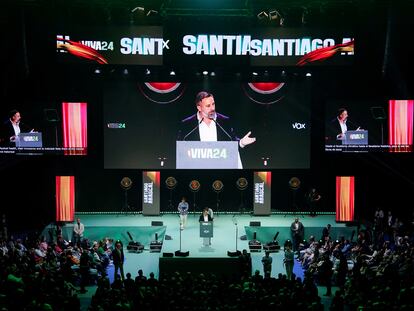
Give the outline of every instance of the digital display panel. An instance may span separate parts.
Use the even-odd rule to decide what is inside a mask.
[[[104,87],[104,168],[123,169],[160,169],[164,168],[199,169],[296,168],[309,168],[310,138],[310,116],[309,101],[310,82],[304,78],[300,80],[285,83],[273,82],[246,83],[242,82],[226,82],[209,80],[185,83],[173,82],[153,82],[111,81]]]

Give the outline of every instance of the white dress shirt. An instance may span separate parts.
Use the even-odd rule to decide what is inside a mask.
[[[215,120],[216,122],[217,115],[214,116],[214,122],[212,119],[211,121],[209,125],[208,126],[205,122],[201,122],[202,118],[200,116],[198,112],[197,114],[197,118],[199,123],[199,127],[200,141],[217,141],[217,128]],[[243,168],[239,152],[238,153],[238,168],[241,169]],[[243,148],[245,146],[241,146],[239,141],[239,145]]]
[[[217,141],[217,133],[216,124],[212,119],[208,125],[207,124],[206,122],[200,122],[199,126],[200,141]],[[198,113],[197,116],[198,122],[202,121]]]

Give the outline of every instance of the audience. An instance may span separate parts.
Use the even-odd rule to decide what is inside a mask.
[[[333,294],[330,310],[412,310],[414,306],[414,238],[413,231],[414,223],[411,219],[406,224],[401,219],[391,217],[385,218],[378,211],[373,220],[373,225],[367,224],[358,228],[356,241],[342,237],[335,241],[329,234],[319,241],[312,236],[302,243],[298,260],[306,272],[303,281],[294,275],[290,281],[280,273],[277,278],[263,277],[258,270],[251,276],[251,258],[245,249],[239,257],[242,276],[222,277],[210,274],[175,273],[163,275],[158,281],[151,272],[148,279],[140,268],[136,277],[127,272],[125,281],[118,274],[111,286],[106,270],[112,258],[113,240],[108,238],[90,243],[86,239],[78,246],[65,241],[60,234],[55,235],[55,240],[48,243],[45,238],[10,239],[0,238],[0,304],[3,310],[80,310],[79,293],[86,292],[86,285],[96,285],[89,310],[246,310],[290,309],[323,310],[316,285],[326,286],[326,295],[331,295],[331,283],[338,288]]]

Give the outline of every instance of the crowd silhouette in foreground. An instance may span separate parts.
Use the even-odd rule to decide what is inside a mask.
[[[324,310],[316,286],[326,287],[325,296],[331,296],[330,310],[414,310],[414,273],[413,220],[402,221],[376,212],[372,225],[360,226],[353,239],[342,238],[335,240],[326,235],[323,240],[310,237],[300,244],[295,260],[302,265],[305,271],[303,281],[293,274],[290,279],[280,273],[277,277],[262,276],[258,270],[252,274],[250,254],[244,250],[240,257],[241,274],[226,277],[209,273],[202,274],[182,273],[163,274],[159,280],[151,272],[147,278],[138,266],[136,277],[127,272],[125,279],[117,275],[111,285],[107,271],[112,262],[112,252],[117,242],[107,238],[100,241],[89,242],[85,237],[79,245],[73,245],[60,235],[48,242],[44,237],[31,236],[20,239],[2,236],[0,242],[0,304],[2,310],[80,310],[79,295],[89,290],[92,297],[89,310],[269,310],[281,309]],[[339,288],[333,294],[332,286]]]

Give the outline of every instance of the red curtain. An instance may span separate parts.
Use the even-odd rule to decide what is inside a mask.
[[[65,155],[87,155],[87,103],[73,103],[63,102],[62,105],[63,133],[63,148],[75,148],[70,150],[65,150]]]
[[[397,146],[391,147],[391,152],[413,152],[413,121],[414,115],[413,110],[414,104],[414,100],[390,100],[389,103],[389,145],[401,145]]]
[[[64,221],[69,222],[74,221],[75,203],[75,185],[74,176],[56,176],[56,221]]]
[[[354,219],[354,202],[355,198],[354,181],[354,176],[337,176],[336,179],[336,221],[340,222],[353,221]]]

